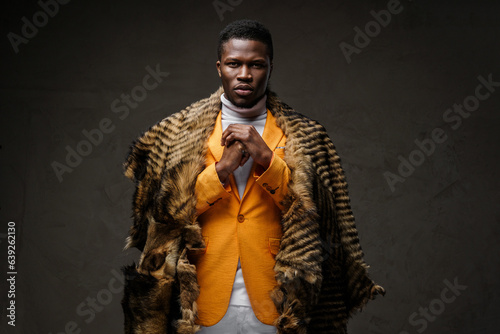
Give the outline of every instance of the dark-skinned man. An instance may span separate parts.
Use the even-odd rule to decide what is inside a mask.
[[[142,250],[140,263],[124,268],[127,280],[123,302],[126,333],[346,333],[347,316],[384,290],[368,277],[349,202],[347,187],[338,156],[324,128],[316,122],[294,111],[267,88],[273,67],[273,47],[270,32],[257,21],[241,20],[228,25],[219,35],[217,70],[223,86],[211,96],[159,122],[136,141],[125,164],[127,176],[137,183],[134,199],[134,222],[126,245]]]

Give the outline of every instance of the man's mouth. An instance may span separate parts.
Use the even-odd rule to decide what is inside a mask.
[[[245,96],[249,95],[253,92],[253,88],[251,86],[247,85],[237,85],[234,90],[236,94],[240,95],[241,96]]]

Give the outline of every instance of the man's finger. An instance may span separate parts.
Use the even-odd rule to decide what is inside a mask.
[[[221,146],[225,146],[229,144],[229,143],[233,141],[232,137],[233,138],[234,137],[233,132],[230,128],[227,128],[223,133],[221,139]]]
[[[243,139],[245,132],[249,132],[249,134],[252,133],[252,129],[256,132],[254,133],[258,135],[258,134],[253,126],[249,125],[237,124],[230,124],[223,133],[221,139],[221,146],[224,146],[228,144],[226,143],[236,139],[239,140],[243,140]]]
[[[240,162],[240,166],[242,166],[249,160],[250,156],[247,152],[245,155],[244,153],[242,160]]]

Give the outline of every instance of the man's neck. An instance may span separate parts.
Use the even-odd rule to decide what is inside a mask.
[[[244,118],[251,118],[256,117],[265,113],[266,111],[266,107],[267,95],[265,95],[250,108],[239,107],[230,102],[223,93],[221,96],[221,100],[223,107],[223,113],[231,117]]]

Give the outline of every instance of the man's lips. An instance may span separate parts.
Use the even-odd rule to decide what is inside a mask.
[[[245,96],[249,95],[253,92],[253,88],[251,86],[245,85],[237,85],[234,90],[236,94],[240,95],[241,96]]]

